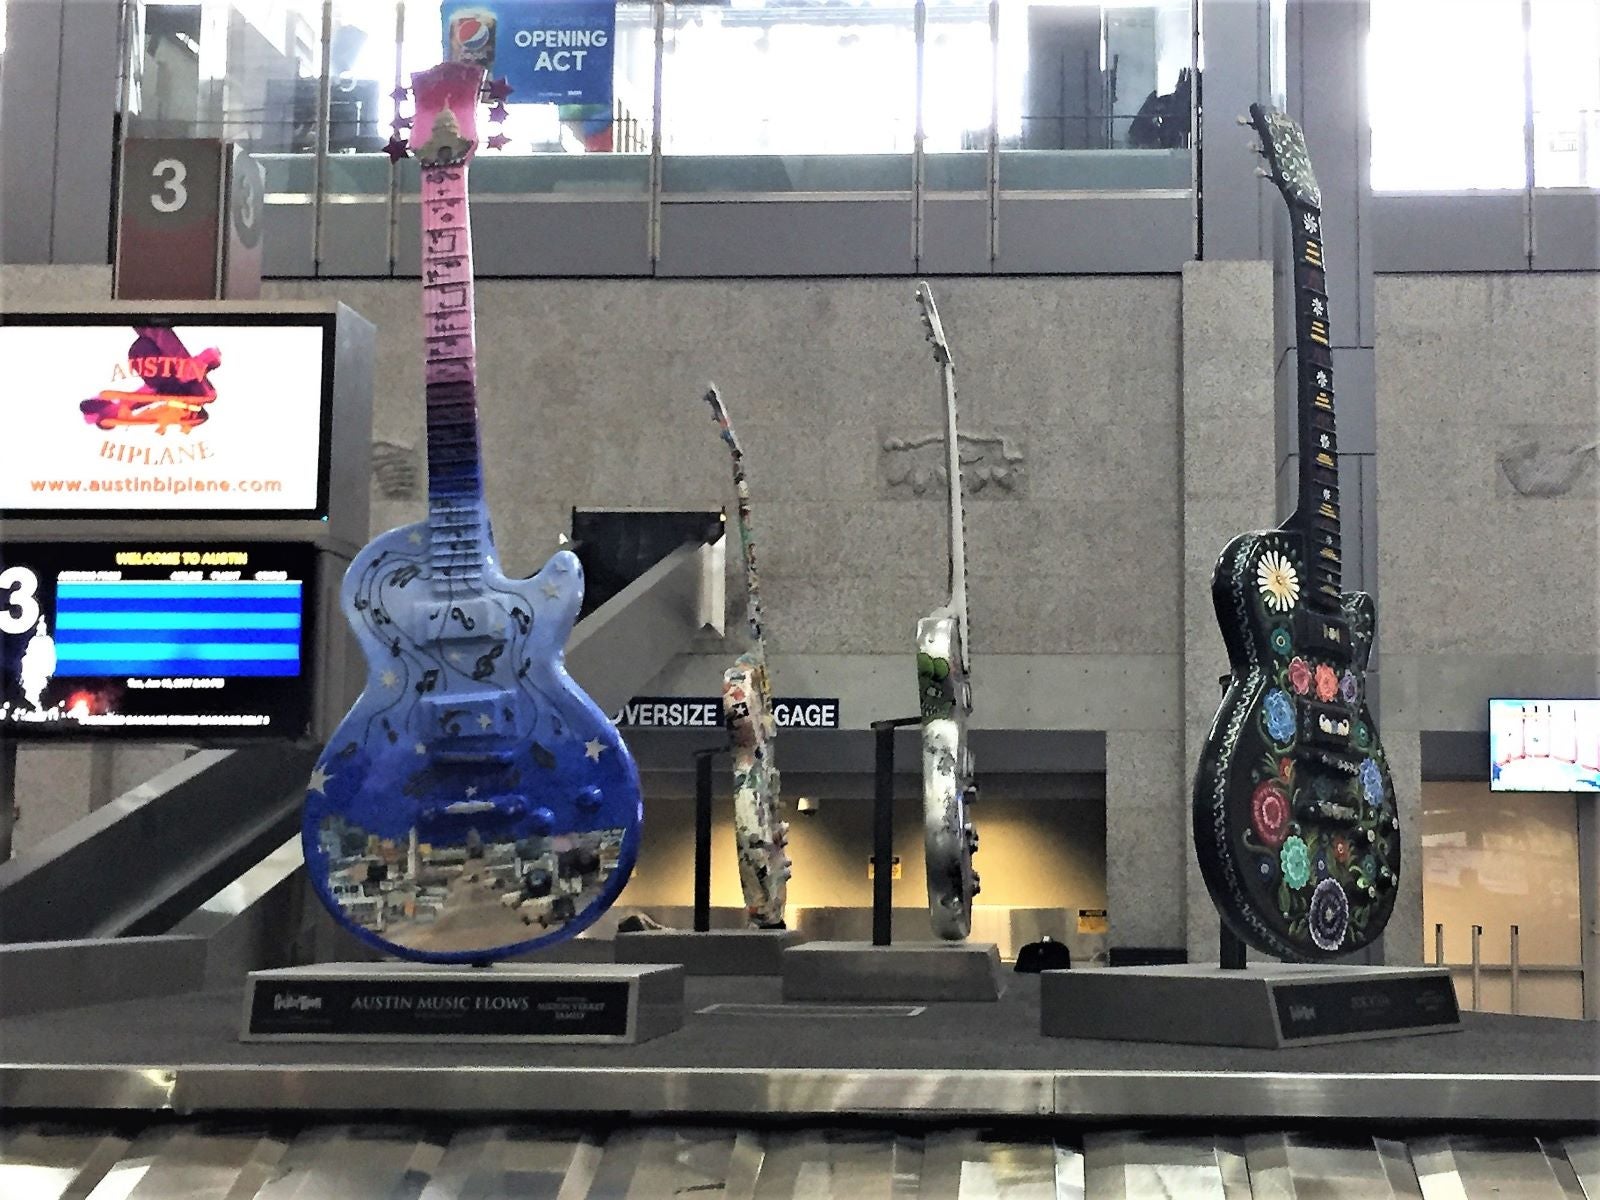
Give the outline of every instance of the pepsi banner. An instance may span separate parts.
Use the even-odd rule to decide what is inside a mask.
[[[514,91],[510,102],[611,106],[616,22],[614,3],[589,0],[454,0],[446,0],[442,7],[445,59],[482,65],[491,79],[503,76]]]

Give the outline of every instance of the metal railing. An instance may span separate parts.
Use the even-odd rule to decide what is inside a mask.
[[[1522,984],[1524,975],[1570,975],[1582,982],[1583,972],[1581,964],[1551,963],[1523,964],[1520,947],[1520,925],[1514,924],[1507,925],[1508,955],[1506,962],[1485,962],[1482,955],[1483,925],[1474,923],[1470,928],[1470,958],[1465,962],[1448,962],[1445,953],[1445,927],[1443,923],[1434,923],[1433,965],[1457,973],[1466,973],[1468,988],[1467,1002],[1461,1006],[1468,1011],[1500,1011],[1483,1007],[1485,975],[1506,976],[1509,989],[1509,1006],[1507,1010],[1511,1015],[1523,1015]]]

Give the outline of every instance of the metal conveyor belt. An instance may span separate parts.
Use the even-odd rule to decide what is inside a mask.
[[[1145,1196],[1205,1200],[1382,1200],[1387,1197],[1462,1200],[1600,1200],[1600,1136],[1551,1137],[1432,1134],[1405,1140],[1299,1133],[1153,1135],[1126,1131],[1077,1132],[1051,1138],[1046,1131],[771,1129],[650,1126],[564,1128],[527,1125],[249,1123],[208,1121],[100,1126],[30,1123],[0,1130],[0,1195],[9,1200],[578,1200],[788,1200],[1142,1200]]]

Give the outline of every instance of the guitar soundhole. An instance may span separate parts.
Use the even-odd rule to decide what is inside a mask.
[[[557,836],[504,837],[494,824],[529,815],[501,797],[474,811],[470,802],[451,806],[425,818],[405,840],[383,838],[334,815],[321,822],[320,841],[328,863],[327,888],[347,922],[409,951],[458,954],[487,951],[555,933],[597,903],[618,866],[625,830],[614,828]]]

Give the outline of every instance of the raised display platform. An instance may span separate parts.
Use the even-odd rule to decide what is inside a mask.
[[[1002,993],[1005,981],[996,944],[980,942],[911,942],[880,947],[869,942],[816,941],[785,951],[783,958],[783,999],[789,1001],[858,1002],[891,1001],[996,1001]]]
[[[1114,971],[1054,970],[1043,972],[1041,987],[1041,1032],[1052,1037],[1130,1039],[1135,1041],[1266,1048],[1456,1032],[1460,1027],[1458,1004],[1448,971],[1441,968],[1332,965],[1268,962],[1230,971],[1210,962],[1122,968]]]
[[[616,934],[613,943],[615,957],[618,963],[679,964],[687,975],[780,975],[785,950],[803,942],[803,935],[794,930],[720,929],[693,931],[664,929],[621,932]]]
[[[1016,975],[999,1001],[892,1006],[804,1006],[803,1014],[787,1015],[776,978],[688,978],[683,1028],[644,1044],[628,1046],[327,1045],[239,1043],[240,988],[0,1019],[0,1106],[15,1109],[141,1109],[185,1112],[283,1110],[543,1113],[600,1112],[765,1115],[895,1114],[923,1120],[1066,1114],[1082,1118],[1295,1120],[1331,1117],[1379,1128],[1417,1119],[1530,1123],[1600,1121],[1600,1042],[1591,1023],[1464,1013],[1461,1033],[1450,1036],[1264,1050],[1048,1038],[1039,1035],[1039,977]]]

